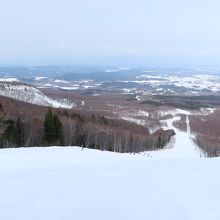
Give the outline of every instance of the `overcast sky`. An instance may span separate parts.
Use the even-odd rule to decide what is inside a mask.
[[[136,65],[162,67],[220,67],[220,0],[6,0],[0,0],[0,64],[23,64],[27,65],[46,64],[95,64]]]

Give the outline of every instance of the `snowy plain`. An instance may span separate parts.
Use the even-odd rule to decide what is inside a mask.
[[[120,219],[131,220],[135,219],[170,220],[220,220],[219,206],[220,202],[220,179],[219,172],[220,160],[216,158],[206,158],[168,157],[163,158],[164,152],[160,150],[161,158],[149,157],[145,154],[123,154],[84,149],[77,147],[52,147],[48,148],[34,148],[4,149],[0,150],[0,220],[46,220],[50,219],[57,220],[71,220],[75,219],[90,220],[104,220]]]

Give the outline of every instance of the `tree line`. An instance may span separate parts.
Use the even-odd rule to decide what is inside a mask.
[[[0,102],[0,146],[3,147],[18,147],[25,146],[26,144],[26,137],[25,132],[26,134],[25,123],[20,118],[14,119],[8,119],[6,118],[6,114]],[[43,145],[63,145],[63,128],[62,124],[57,115],[52,112],[51,108],[49,108],[47,114],[45,115],[44,122],[44,134],[41,143]]]
[[[125,152],[140,152],[148,150],[159,149],[163,148],[174,134],[174,130],[160,130],[151,135],[147,128],[122,120],[110,119],[103,116],[92,114],[60,109],[56,110],[49,107],[42,120],[37,119],[33,116],[28,118],[27,116],[9,118],[2,105],[0,103],[0,147],[6,147],[55,146],[79,146],[87,148],[118,152],[124,153]]]

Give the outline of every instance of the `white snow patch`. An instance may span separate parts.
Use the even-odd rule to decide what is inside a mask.
[[[39,76],[37,77],[35,77],[36,82],[37,81],[45,79],[49,78],[47,77],[41,76],[43,77]]]
[[[91,85],[83,85],[83,88],[87,89],[91,88],[95,88],[97,86]]]
[[[121,119],[128,121],[132,123],[136,123],[134,124],[145,126],[146,124],[145,120],[141,119],[138,119],[130,117],[121,117]]]
[[[62,90],[76,90],[80,88],[77,86],[54,86],[54,88],[58,88]]]
[[[149,112],[144,111],[140,110],[138,111],[137,111],[136,115],[142,117],[149,117]]]
[[[55,83],[63,83],[68,84],[71,83],[65,80],[55,80]]]
[[[136,97],[137,101],[141,101],[141,100],[140,96],[137,95]]]
[[[18,82],[20,81],[16,78],[0,78],[0,82]]]
[[[49,87],[51,87],[54,86],[50,83],[45,83],[44,86]]]
[[[118,69],[106,69],[105,72],[107,73],[111,73],[118,72],[120,70]]]

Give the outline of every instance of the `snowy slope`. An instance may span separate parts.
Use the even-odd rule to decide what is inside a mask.
[[[198,159],[155,159],[149,158],[143,155],[118,154],[114,153],[97,151],[88,149],[83,151],[79,148],[57,148],[46,148],[6,149],[0,150],[0,219],[9,220],[46,220],[50,219],[57,220],[71,220],[75,219],[90,220],[122,220],[144,220],[148,219],[163,220],[220,220],[220,214],[219,205],[220,201],[220,181],[219,172],[220,162],[219,158],[211,159],[204,158]]]
[[[171,118],[163,120],[160,121],[165,124],[162,128],[166,130],[167,129],[173,129],[175,133],[175,134],[171,139],[170,141],[165,148],[160,150],[154,151],[148,151],[143,154],[145,154],[149,157],[158,158],[197,158],[204,157],[204,153],[199,149],[199,147],[194,144],[193,139],[193,135],[191,134],[189,122],[189,115],[197,114],[202,115],[210,114],[214,112],[215,110],[216,109],[206,108],[200,109],[202,110],[192,112],[184,110],[179,109],[163,111],[157,113],[161,117],[162,117],[170,115],[173,116]],[[173,126],[173,122],[180,120],[180,118],[179,114],[187,115],[186,116],[187,131],[182,131]],[[123,119],[139,125],[146,126],[146,122],[145,119],[138,119],[131,116],[127,117],[120,117]],[[150,115],[143,111],[140,111],[136,114],[141,116],[141,115],[146,117],[146,120],[149,116]],[[147,128],[152,132],[150,133],[155,132],[158,128],[153,129],[151,128]]]
[[[190,130],[188,115],[187,113],[186,115],[187,131],[182,131],[174,127],[173,124],[174,121],[179,120],[179,117],[175,115],[174,116],[173,118],[166,120],[167,124],[168,125],[163,128],[165,129],[170,128],[168,129],[173,129],[176,135],[172,137],[170,141],[167,145],[166,148],[158,151],[146,152],[146,153],[149,157],[164,158],[197,158],[204,157],[204,156],[203,152],[199,149],[199,147],[194,144]]]
[[[32,86],[25,84],[17,83],[13,83],[1,82],[0,80],[0,95],[3,96],[9,97],[17,100],[22,101],[29,103],[45,106],[49,106],[57,108],[72,108],[76,105],[74,103],[66,99],[58,100],[53,99],[45,95],[38,89]]]

